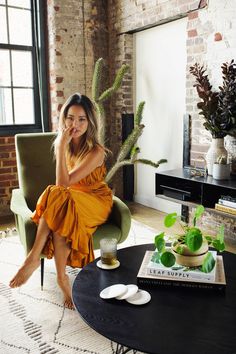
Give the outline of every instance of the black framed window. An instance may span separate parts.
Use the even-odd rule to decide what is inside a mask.
[[[48,130],[47,109],[47,77],[45,67],[45,55],[44,26],[45,10],[43,5],[44,1],[36,0],[0,0],[0,135],[10,135],[21,132],[32,132]]]

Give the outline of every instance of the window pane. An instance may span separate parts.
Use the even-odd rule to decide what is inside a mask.
[[[0,0],[0,4],[5,4],[6,1],[4,0]]]
[[[28,8],[30,9],[31,7],[30,0],[8,0],[8,5],[15,6],[19,7]]]
[[[9,50],[1,50],[0,48],[0,86],[11,86],[10,71],[10,65],[9,54]]]
[[[1,25],[0,32],[0,43],[5,43],[9,42],[7,40],[7,33],[6,16],[6,8],[4,7],[0,7],[0,27]]]
[[[11,89],[1,88],[0,89],[0,125],[13,124],[12,105]]]
[[[15,89],[13,90],[14,96],[14,106],[15,120],[15,124],[33,124],[35,123],[34,114],[34,105],[33,90],[31,89]]]
[[[33,87],[32,72],[32,57],[31,52],[17,51],[12,51],[12,60],[13,80],[13,86]]]
[[[10,44],[28,45],[31,46],[32,44],[32,39],[31,18],[31,12],[27,10],[24,10],[9,8],[8,12],[9,14],[9,22],[10,40]]]

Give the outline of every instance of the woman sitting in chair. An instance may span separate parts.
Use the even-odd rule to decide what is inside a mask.
[[[98,143],[97,133],[98,129],[94,106],[88,97],[76,93],[67,100],[61,109],[59,121],[59,131],[54,144],[56,161],[56,185],[49,185],[39,198],[32,219],[38,226],[34,244],[24,263],[10,283],[10,288],[18,287],[25,283],[34,271],[40,264],[40,256],[42,252],[48,259],[54,256],[57,273],[57,281],[64,295],[64,303],[66,307],[73,308],[69,278],[65,270],[67,265],[74,267],[82,267],[94,259],[92,235],[98,226],[106,221],[112,208],[112,192],[104,181],[106,171],[104,163],[105,148]]]

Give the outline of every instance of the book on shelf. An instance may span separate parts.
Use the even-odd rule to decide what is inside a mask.
[[[215,205],[215,209],[221,211],[225,212],[226,213],[233,214],[231,215],[236,215],[236,209],[231,207],[227,206],[217,203]]]
[[[218,204],[230,207],[236,209],[236,202],[235,202],[228,200],[223,199],[219,199],[218,202]]]
[[[234,197],[227,195],[221,195],[220,199],[230,201],[236,203],[236,197]]]
[[[160,276],[156,275],[155,276],[147,273],[147,268],[152,256],[153,251],[146,251],[145,255],[137,275],[137,284],[144,287],[156,287],[160,286],[180,288],[182,287],[187,288],[196,289],[219,290],[223,291],[226,286],[226,282],[223,262],[223,258],[220,254],[216,256],[215,275],[215,280],[210,281],[203,279],[192,279],[173,277]]]
[[[171,267],[165,267],[163,264],[152,261],[155,256],[156,251],[147,251],[147,256],[150,260],[147,265],[147,274],[156,277],[172,278],[188,280],[194,280],[215,281],[215,273],[216,267],[213,268],[211,272],[207,273],[201,271],[201,267],[187,267],[180,265],[176,263]],[[212,255],[216,261],[217,251],[209,251]]]

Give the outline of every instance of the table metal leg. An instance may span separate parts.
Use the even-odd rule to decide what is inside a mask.
[[[137,350],[136,350],[129,348],[126,347],[117,343],[116,350],[115,354],[125,354],[131,352],[133,352],[133,354],[137,353]]]

